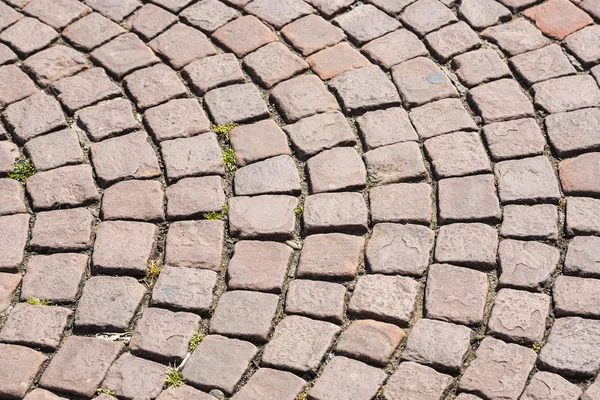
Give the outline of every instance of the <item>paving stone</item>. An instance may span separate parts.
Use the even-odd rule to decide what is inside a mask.
[[[89,7],[75,0],[33,0],[26,5],[23,9],[24,12],[59,30],[92,11]]]
[[[385,366],[389,361],[397,347],[405,336],[405,333],[401,329],[394,325],[373,320],[358,320],[352,322],[345,332],[342,333],[336,347],[336,353],[361,360],[377,366]]]
[[[84,69],[91,67],[91,64],[83,54],[71,48],[61,45],[56,45],[33,55],[26,59],[23,66],[34,78],[41,86],[46,86],[64,77],[70,76]]]
[[[90,54],[93,61],[107,69],[110,73],[118,78],[122,78],[129,73],[141,68],[157,63],[160,60],[154,54],[151,49],[144,44],[134,33],[127,33],[118,37],[96,49]]]
[[[77,208],[73,209],[57,210],[36,213],[36,219],[31,234],[30,247],[35,250],[56,251],[75,251],[88,249],[92,247],[92,225],[94,221],[94,217],[88,209],[84,208]]]
[[[203,33],[184,24],[179,23],[170,28],[165,32],[158,36],[147,44],[150,48],[164,57],[173,68],[179,69],[194,61],[217,54],[214,47]]]
[[[9,47],[5,45],[0,43],[0,65],[16,62],[18,60],[17,56]]]
[[[76,47],[86,51],[90,51],[95,48],[105,43],[119,35],[125,33],[125,29],[98,13],[94,12],[69,25],[62,33],[67,40]]]
[[[473,267],[479,269],[489,270],[495,267],[498,242],[498,235],[496,230],[487,225],[480,223],[457,223],[443,226],[439,230],[435,253],[435,261],[442,263],[453,263]]]
[[[425,142],[425,149],[432,163],[436,176],[440,178],[458,176],[483,172],[491,172],[490,162],[477,132],[458,132],[440,136],[429,139]]]
[[[187,95],[187,90],[184,84],[180,80],[175,72],[164,64],[158,64],[158,65],[136,71],[126,77],[123,82],[129,94],[136,102],[139,109],[143,110],[147,108],[156,106],[176,97],[183,97]]]
[[[600,394],[600,380],[596,379],[592,385],[588,387],[584,394],[581,398],[581,400],[596,400]]]
[[[24,252],[28,239],[28,234],[30,217],[29,214],[14,214],[0,217],[0,247],[4,250],[0,254],[0,271],[16,271],[24,260]]]
[[[107,186],[119,181],[126,179],[146,179],[160,176],[160,169],[156,155],[150,143],[150,139],[145,132],[139,131],[119,137],[108,139],[99,143],[95,143],[90,146],[91,158],[99,183],[103,186]],[[164,162],[168,164],[168,160]]]
[[[39,92],[34,95],[11,105],[6,108],[3,115],[12,133],[13,137],[17,143],[22,144],[32,138],[59,128],[66,127],[67,123],[59,103],[52,97],[41,92]]]
[[[215,398],[213,396],[206,394],[195,389],[190,386],[185,385],[177,387],[170,387],[167,389],[162,391],[156,400],[212,400]]]
[[[11,142],[7,141],[0,141],[0,175],[4,176],[13,171],[15,162],[19,159],[20,155],[19,149],[17,145]]]
[[[28,393],[24,398],[24,400],[67,400],[67,398],[58,396],[46,390],[40,388],[36,388]],[[112,400],[112,398],[104,398],[100,396],[95,399],[102,400]]]
[[[251,15],[245,15],[232,21],[218,29],[213,33],[212,38],[232,52],[238,57],[242,57],[266,44],[277,40],[277,36],[265,25],[257,18]],[[243,37],[245,40],[238,40]]]
[[[561,41],[566,36],[594,22],[591,17],[581,10],[568,0],[550,0],[548,3],[527,9],[524,13],[525,16],[535,21],[537,27],[546,34]]]
[[[221,296],[213,313],[210,323],[210,333],[215,334],[220,334],[258,342],[266,342],[272,327],[272,322],[276,314],[279,301],[279,297],[274,294],[240,290],[225,293]]]
[[[347,233],[362,233],[367,230],[368,220],[368,211],[364,199],[360,193],[343,192],[341,193],[324,193],[307,196],[303,215],[304,227],[307,234],[332,232],[339,231]]]
[[[456,99],[445,99],[427,104],[420,107],[413,108],[410,113],[410,118],[416,129],[421,139],[428,139],[432,137],[460,130],[467,131],[476,130],[477,126],[470,115],[463,106],[460,100]]]
[[[417,362],[437,368],[454,372],[458,372],[461,368],[463,362],[470,347],[470,341],[472,334],[470,329],[466,327],[445,322],[426,319],[420,319],[414,325],[408,337],[405,348],[402,354],[402,359]]]
[[[355,317],[362,318],[371,318],[397,324],[403,326],[407,326],[414,313],[416,297],[420,288],[420,284],[411,278],[396,276],[372,275],[364,275],[359,278],[348,307],[348,312]]]
[[[161,272],[154,286],[150,304],[158,306],[187,311],[203,314],[207,314],[212,305],[213,297],[213,291],[217,282],[217,274],[213,271],[199,269],[167,266]]]
[[[569,195],[596,196],[600,193],[600,186],[594,177],[600,172],[600,153],[587,153],[574,158],[561,161],[559,165],[559,171],[561,183],[564,193]]]
[[[471,87],[493,80],[511,76],[510,70],[505,62],[503,61],[494,49],[480,49],[456,56],[452,61],[452,66],[461,82],[467,87]]]
[[[393,107],[383,110],[379,110],[368,112],[357,118],[356,122],[363,141],[367,149],[371,150],[386,145],[408,141],[416,141],[418,137],[410,122],[408,115],[401,107]]]
[[[164,9],[153,4],[146,4],[136,11],[130,19],[125,22],[124,26],[139,35],[143,39],[147,41],[152,39],[178,21],[177,17]]]
[[[453,381],[451,376],[439,373],[429,367],[412,362],[401,362],[394,374],[388,380],[383,392],[383,399],[386,400],[441,400],[448,392]]]
[[[481,40],[473,30],[463,21],[442,28],[437,31],[428,34],[424,39],[432,49],[437,58],[441,61],[444,62],[457,55],[471,50],[480,46]]]
[[[221,150],[216,135],[212,132],[202,134],[188,138],[182,138],[161,142],[161,152],[166,170],[167,179],[171,182],[185,177],[194,176],[199,176],[216,174],[222,176],[225,172]]]
[[[161,183],[157,181],[130,180],[117,183],[105,190],[103,194],[102,209],[103,220],[108,220],[123,219],[128,220],[151,221],[164,221],[165,217],[163,206],[163,199],[164,195]]]
[[[425,183],[400,183],[374,187],[369,190],[369,199],[371,210],[371,216],[373,223],[386,222],[392,222],[413,223],[429,225],[432,217],[432,212],[431,187]]]
[[[206,220],[202,221],[184,221],[171,223],[167,234],[166,243],[166,256],[165,260],[166,264],[176,267],[185,267],[205,269],[216,271],[221,270],[221,259],[223,251],[224,241],[223,235],[225,227],[223,221],[215,221]]]
[[[180,17],[189,24],[207,33],[213,32],[237,16],[237,11],[233,8],[227,6],[221,2],[216,0],[203,0],[190,6],[180,13]]]
[[[269,88],[282,81],[290,78],[308,69],[309,65],[301,58],[293,53],[282,43],[275,42],[266,45],[245,57],[243,62],[245,67],[253,77],[255,77],[263,87]]]
[[[0,18],[0,29],[2,30],[13,24],[23,17],[23,15],[5,4],[0,5],[0,11],[2,11],[2,15]]]
[[[438,202],[439,218],[441,223],[486,221],[499,222],[502,216],[494,182],[494,176],[489,174],[471,176],[456,178],[445,179],[438,181]]]
[[[287,122],[292,123],[317,113],[338,110],[339,107],[332,94],[327,89],[320,79],[313,75],[304,75],[278,84],[272,91],[271,95],[277,106],[283,115]]]
[[[345,72],[370,65],[369,60],[359,52],[352,47],[345,41],[334,46],[327,48],[309,56],[306,60],[309,63],[313,70],[321,79],[326,80],[337,76]]]
[[[0,33],[0,39],[7,44],[17,53],[21,56],[27,56],[41,50],[49,45],[56,40],[59,36],[57,32],[49,26],[34,18],[26,17],[21,19],[11,26],[7,28]]]
[[[66,165],[83,163],[85,161],[83,152],[80,145],[77,133],[68,128],[63,130],[48,134],[43,136],[39,136],[32,139],[25,144],[24,149],[29,156],[38,171],[42,171],[52,169]]]
[[[583,236],[581,237],[575,237],[569,244],[564,265],[564,272],[567,274],[571,274],[585,277],[600,278],[600,255],[599,250],[600,239],[593,236]]]
[[[444,26],[457,21],[456,17],[451,10],[437,0],[419,0],[405,8],[400,17],[402,22],[420,35],[423,36]]]
[[[535,104],[549,113],[565,112],[588,107],[596,107],[600,102],[600,90],[594,79],[590,76],[582,75],[575,75],[558,78],[535,84],[533,88],[535,95]]]
[[[486,275],[482,272],[457,267],[447,264],[432,264],[429,269],[427,280],[425,302],[425,314],[427,318],[433,318],[451,322],[473,326],[481,325],[484,321],[484,314],[489,285]]]
[[[234,400],[262,400],[267,399],[294,400],[302,391],[307,384],[304,380],[289,372],[266,368],[259,368],[248,381],[231,399]]]
[[[173,99],[162,105],[146,110],[145,115],[145,119],[150,131],[156,140],[160,142],[164,140],[174,139],[193,136],[210,130],[211,125],[209,120],[197,100],[193,99]]]
[[[85,0],[85,3],[98,12],[116,22],[120,22],[143,4],[136,0]]]
[[[194,334],[197,330],[200,322],[200,317],[194,314],[183,312],[173,312],[157,308],[148,308],[144,313],[142,317],[137,323],[129,344],[130,349],[135,355],[143,356],[160,361],[182,360],[188,352],[188,345]]]
[[[555,307],[556,316],[578,316],[590,318],[598,318],[600,315],[600,301],[599,281],[595,279],[583,278],[564,276],[558,276],[554,283],[553,290],[553,296]]]
[[[115,392],[117,396],[128,399],[147,398],[155,398],[162,390],[165,379],[167,375],[167,368],[163,365],[157,363],[133,356],[129,353],[125,353],[118,358],[111,366],[106,375],[102,384],[103,387]]]
[[[346,119],[342,113],[336,111],[319,114],[305,118],[291,125],[287,125],[283,128],[287,133],[299,159],[304,160],[321,152],[339,146],[352,146],[356,144],[356,140],[352,131]]]
[[[252,121],[269,117],[269,111],[257,88],[251,83],[246,84],[232,85],[221,88],[213,89],[205,95],[204,99],[213,120],[218,124],[224,124],[232,122],[239,123],[252,122]]]
[[[550,309],[550,297],[545,294],[508,289],[501,289],[497,294],[493,306],[490,319],[488,323],[488,333],[507,341],[512,341],[528,343],[533,343],[542,341],[544,335],[546,324]]]
[[[253,290],[280,293],[287,276],[287,271],[293,255],[293,250],[288,246],[282,243],[259,241],[248,241],[238,241],[234,247],[234,252],[227,269],[228,285],[229,289]],[[305,240],[304,247],[308,246]]]
[[[302,55],[306,56],[317,51],[334,45],[347,37],[340,28],[334,26],[321,17],[316,15],[308,15],[285,26],[281,31],[282,36],[292,44]]]
[[[509,10],[501,4],[493,0],[464,0],[461,4],[458,10],[460,15],[475,29],[482,29],[511,19],[511,14]]]
[[[491,82],[471,89],[468,93],[468,97],[475,109],[481,116],[485,123],[489,123],[534,116],[533,106],[527,97],[522,93],[519,85],[516,81],[509,79],[502,79],[502,80]]]
[[[15,65],[8,65],[0,68],[0,88],[2,93],[0,95],[0,109],[10,104],[23,99],[37,92],[38,91],[33,82],[24,72]]]
[[[310,5],[300,0],[255,0],[244,7],[244,10],[251,14],[255,15],[279,30],[285,25],[303,16],[311,13],[315,11]]]
[[[317,379],[315,385],[310,389],[309,394],[310,398],[316,400],[322,400],[336,398],[353,398],[359,400],[364,400],[372,398],[376,393],[387,377],[383,371],[367,365],[361,362],[340,356],[336,356],[328,363],[321,374]]]
[[[80,284],[87,267],[88,257],[83,254],[67,253],[69,254],[38,255],[32,256],[28,261],[26,272],[23,278],[23,284],[21,290],[21,300],[25,300],[30,297],[49,300],[53,303],[69,303],[75,301],[78,293]]]
[[[553,44],[537,50],[515,56],[510,59],[510,62],[515,71],[521,76],[528,85],[532,85],[538,82],[567,75],[571,75],[576,73],[575,69],[557,44]]]
[[[558,375],[541,371],[543,372],[538,372],[533,376],[521,397],[524,400],[540,400],[544,399],[549,400],[577,400],[583,393],[581,389],[577,386]]]
[[[500,228],[500,235],[518,239],[526,239],[526,238],[546,240],[556,240],[558,237],[558,214],[556,206],[552,205],[542,204],[529,206],[523,205],[505,205],[503,212],[503,222]]]
[[[425,227],[417,225],[405,225],[385,223],[380,223],[375,225],[366,249],[366,262],[370,272],[374,273],[411,275],[416,276],[422,276],[429,263],[430,254],[434,244],[434,232]]]
[[[419,180],[426,177],[427,173],[423,161],[421,152],[417,143],[413,142],[404,142],[378,148],[367,152],[363,155],[367,170],[368,177],[371,182],[380,184],[395,183],[400,181],[413,180]]]
[[[109,341],[90,337],[68,336],[45,370],[39,382],[40,387],[90,398],[95,394],[111,365],[125,348],[121,342]],[[120,278],[107,278],[111,280]]]
[[[530,6],[536,3],[538,1],[536,0],[499,0],[500,2],[509,8],[514,12],[521,10]]]
[[[539,364],[542,368],[559,373],[564,376],[584,378],[593,377],[600,365],[599,344],[600,321],[573,317],[557,319],[552,328],[546,344],[542,349],[539,356]]]
[[[134,116],[131,103],[125,99],[120,98],[89,108],[85,109],[78,113],[78,124],[87,134],[90,139],[95,142],[126,133],[131,131],[140,129],[141,125]],[[147,119],[149,114],[146,113]]]
[[[560,194],[558,182],[549,160],[543,156],[538,156],[517,160],[508,160],[500,162],[495,165],[495,174],[498,181],[499,196],[502,203],[526,202],[555,202],[559,200]]]
[[[395,65],[413,58],[421,56],[426,56],[428,53],[426,48],[416,35],[405,29],[401,29],[371,41],[361,48],[365,53],[373,62],[377,63],[387,70]]]
[[[254,345],[248,342],[235,339],[230,339],[217,335],[210,335],[205,337],[192,354],[182,371],[183,376],[185,377],[188,383],[203,390],[209,390],[216,388],[228,394],[232,393],[235,387],[242,377],[258,350]]]
[[[232,236],[242,239],[263,239],[282,240],[291,239],[295,230],[296,220],[294,210],[298,204],[298,200],[294,197],[282,195],[261,195],[263,196],[246,197],[248,196],[234,197],[229,199],[229,229]]]
[[[535,364],[536,355],[533,350],[514,344],[506,344],[499,340],[487,337],[481,343],[476,352],[476,357],[467,368],[459,384],[459,390],[465,390],[490,399],[506,399],[517,400],[523,391],[529,375]]]
[[[512,56],[540,48],[550,43],[548,39],[542,35],[542,33],[529,22],[522,18],[517,18],[510,22],[485,29],[481,34],[482,37],[498,45],[500,49]]]
[[[167,203],[167,215],[169,220],[173,220],[191,218],[198,218],[211,211],[220,211],[226,202],[226,198],[224,192],[222,178],[218,176],[206,176],[208,177],[190,178],[185,178],[170,186],[166,189]],[[160,206],[162,211],[162,198],[161,196]]]
[[[285,134],[272,119],[260,121],[249,125],[238,126],[232,129],[229,135],[229,140],[234,151],[237,165],[243,166],[272,157],[283,155],[291,156],[291,151]],[[269,143],[269,146],[264,146],[263,143]]]
[[[0,372],[4,378],[0,384],[0,395],[6,398],[23,398],[28,390],[32,385],[41,366],[46,361],[46,357],[43,353],[21,346],[5,344],[0,344]]]
[[[48,350],[57,348],[67,326],[68,319],[73,312],[66,308],[54,306],[47,307],[22,303],[18,303],[11,311],[0,333],[0,339],[2,342],[36,347]]]
[[[332,17],[334,15],[340,11],[346,8],[354,2],[351,0],[306,0],[306,2],[310,4],[318,10],[322,14],[328,18]],[[242,0],[240,1],[246,1]]]
[[[599,42],[600,38],[600,27],[597,25],[592,25],[574,33],[565,38],[565,44],[570,51],[582,62],[587,65],[592,65],[600,62],[600,46]]]
[[[499,285],[503,287],[509,287],[518,289],[542,291],[543,287],[547,284],[558,265],[560,253],[558,249],[542,243],[526,241],[508,240],[504,240],[500,242],[498,251],[500,268]]]
[[[426,103],[448,97],[458,97],[457,91],[448,78],[436,64],[432,60],[423,57],[419,57],[399,64],[392,68],[392,76],[397,87],[402,97],[405,106],[409,107],[422,105]]]
[[[26,213],[27,211],[23,186],[17,181],[8,178],[0,179],[0,215],[4,215],[22,213]]]
[[[306,164],[311,193],[318,193],[330,191],[350,190],[365,187],[366,183],[366,169],[360,156],[352,147],[338,147],[333,149],[324,151],[309,159]]]
[[[401,104],[401,100],[395,87],[382,70],[376,66],[370,66],[346,72],[336,77],[330,82],[330,86],[340,99],[346,112],[349,113],[356,113],[389,106],[396,106]]]
[[[237,59],[233,54],[225,53],[201,59],[196,61],[185,67],[182,71],[183,76],[189,81],[196,94],[203,95],[210,90],[215,88],[238,83],[244,83],[245,77]]]
[[[10,306],[14,293],[21,281],[21,274],[17,273],[13,274],[5,273],[0,272],[0,313],[3,312]]]
[[[364,239],[356,236],[337,233],[331,233],[329,234],[319,234],[306,237],[304,241],[297,270],[297,275],[299,278],[332,279],[352,279],[356,275],[364,247],[365,242]]]
[[[146,293],[146,288],[131,277],[121,277],[95,276],[86,281],[75,315],[75,328],[81,330],[92,330],[125,331],[133,318]]]
[[[389,14],[398,14],[408,5],[414,2],[416,0],[369,0],[369,4],[370,2],[384,11]]]
[[[575,155],[583,152],[596,150],[600,149],[600,134],[593,128],[600,120],[600,111],[595,108],[590,108],[569,112],[550,115],[546,117],[545,122],[549,139],[552,146],[556,152],[561,157],[565,157]]]
[[[121,95],[121,90],[115,83],[111,81],[102,68],[91,68],[71,77],[63,78],[52,84],[52,90],[66,109],[71,113],[81,108],[96,104],[101,101],[116,97]]]
[[[372,5],[363,5],[353,9],[347,13],[339,16],[333,19],[334,23],[342,28],[352,40],[358,44],[363,44],[393,31],[397,29],[401,26],[399,22]]]
[[[92,175],[92,169],[88,164],[73,166],[67,166],[44,172],[39,172],[27,179],[27,191],[32,200],[33,208],[37,210],[53,208],[59,206],[75,206],[86,205],[99,200],[100,196]]]
[[[508,159],[540,155],[544,152],[545,141],[541,130],[533,118],[522,119],[504,122],[498,122],[487,125],[483,128],[483,132],[485,140],[492,157],[496,161],[500,161]]]
[[[326,353],[333,344],[336,336],[340,332],[340,328],[330,322],[318,321],[300,316],[286,316],[276,327],[272,338],[264,348],[262,357],[261,365],[303,373],[307,373],[316,371]]]
[[[285,194],[298,195],[301,191],[301,185],[297,167],[293,159],[290,156],[282,155],[239,168],[235,173],[234,178],[234,194],[239,196],[265,194]],[[347,169],[351,167],[346,164]]]
[[[317,319],[321,319],[340,324],[343,322],[346,289],[343,285],[335,283],[296,279],[290,282],[286,296],[285,309],[286,314],[298,314]]]

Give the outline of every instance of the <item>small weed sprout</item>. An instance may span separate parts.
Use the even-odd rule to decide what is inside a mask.
[[[235,159],[235,154],[233,148],[229,147],[227,149],[222,150],[222,155],[223,161],[228,170],[232,172],[238,169],[237,168],[237,167]]]
[[[230,123],[213,126],[213,132],[219,136],[228,137],[230,132],[236,127],[237,127],[237,124],[233,122]]]
[[[537,353],[539,353],[542,348],[542,344],[539,342],[537,342],[532,345],[532,350],[536,352]]]
[[[296,396],[295,400],[306,400],[308,395],[309,389],[307,386],[301,393],[300,393]]]
[[[207,213],[203,214],[203,217],[208,220],[219,220],[224,218],[228,214],[229,210],[229,209],[227,204],[223,204],[221,212],[211,211]]]
[[[111,396],[116,396],[116,392],[106,388],[101,388],[97,389],[97,394],[103,394]]]
[[[168,369],[167,376],[163,385],[165,389],[171,387],[176,388],[182,386],[185,382],[185,378],[183,377],[179,368],[171,364]]]
[[[47,306],[51,304],[51,301],[46,299],[41,299],[29,296],[26,300],[27,303],[33,305]]]
[[[196,332],[190,341],[189,345],[190,351],[192,351],[196,349],[197,347],[202,341],[204,337],[204,335],[198,332]]]
[[[157,280],[160,273],[164,267],[164,266],[160,261],[159,259],[153,259],[148,262],[147,273],[145,278],[145,282],[149,285],[153,285],[156,281]]]
[[[304,206],[303,205],[298,205],[294,210],[294,212],[297,216],[301,216],[303,214],[304,210]]]
[[[13,167],[13,171],[8,173],[8,178],[14,179],[18,181],[24,185],[29,177],[33,176],[37,171],[31,160],[24,158],[26,159],[21,159],[14,162]]]

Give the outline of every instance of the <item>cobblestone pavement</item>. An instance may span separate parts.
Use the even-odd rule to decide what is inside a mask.
[[[565,0],[304,0],[0,0],[0,399],[317,400],[600,400],[600,79],[600,0]]]

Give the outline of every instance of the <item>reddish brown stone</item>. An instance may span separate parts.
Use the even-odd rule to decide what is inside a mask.
[[[287,136],[271,118],[248,125],[239,126],[232,129],[229,135],[229,139],[234,151],[237,165],[243,166],[272,157],[280,155],[291,155],[291,151],[287,141]],[[269,143],[269,146],[264,146],[264,143]]]
[[[42,171],[57,168],[65,165],[78,164],[85,162],[84,154],[81,147],[77,133],[69,128],[61,131],[51,133],[40,137],[36,137],[27,142],[24,147],[25,152],[28,154],[38,171]]]
[[[0,40],[6,43],[16,52],[22,56],[27,56],[46,47],[60,36],[54,29],[34,18],[26,17],[20,20],[0,33]],[[30,34],[35,31],[35,35]]]
[[[210,90],[215,88],[238,83],[244,83],[245,79],[243,72],[235,55],[229,53],[225,53],[198,60],[185,67],[182,71],[183,76],[188,80],[196,93],[203,95]]]
[[[353,48],[346,42],[343,42],[331,47],[320,51],[310,56],[306,60],[311,66],[315,73],[322,79],[326,80],[334,77],[351,70],[369,65],[369,60],[359,52]]]
[[[172,223],[167,234],[166,245],[166,255],[165,260],[167,264],[177,267],[186,267],[206,269],[217,271],[221,270],[221,262],[223,247],[224,223],[221,221],[215,221],[206,220],[202,221],[184,221]]]
[[[10,399],[14,398],[19,399],[24,397],[28,390],[32,385],[40,368],[47,358],[43,353],[21,346],[5,344],[0,344],[0,374],[3,378],[0,382],[0,396]]]
[[[133,14],[133,16],[124,24],[127,28],[141,36],[145,40],[150,40],[179,20],[177,17],[164,9],[153,4],[145,4]]]
[[[31,233],[30,247],[35,250],[58,251],[73,251],[89,249],[92,245],[92,224],[95,218],[87,208],[75,208],[74,209],[56,210],[37,213],[35,223]]]
[[[65,117],[58,101],[47,94],[40,92],[9,106],[4,110],[4,118],[13,132],[13,136],[18,143],[22,144],[32,138],[67,125]]]
[[[129,399],[153,399],[161,392],[167,375],[168,370],[166,366],[157,363],[133,356],[129,353],[124,353],[110,367],[102,384],[103,388],[111,390],[115,392],[117,396]]]
[[[54,303],[70,303],[76,300],[81,281],[87,269],[88,261],[88,256],[83,254],[67,253],[65,254],[41,255],[34,255],[29,259],[21,290],[21,300],[25,300],[30,297],[49,300]]]
[[[78,115],[78,126],[85,130],[89,138],[94,142],[102,140],[141,128],[141,124],[135,117],[133,113],[133,107],[131,103],[125,99],[119,98],[93,107],[82,110]]]
[[[304,380],[289,372],[266,368],[259,368],[248,381],[231,399],[234,400],[263,400],[266,398],[271,398],[281,400],[294,400],[300,393],[307,384]]]
[[[160,60],[154,54],[151,49],[144,44],[134,33],[127,33],[118,37],[96,49],[90,55],[92,60],[104,67],[113,75],[120,78],[137,69],[157,63]]]
[[[358,320],[352,322],[345,332],[341,334],[336,347],[336,353],[359,359],[378,366],[382,366],[386,365],[405,335],[403,330],[394,325],[373,320]]]
[[[266,45],[254,52],[248,55],[244,59],[244,65],[252,76],[257,78],[263,87],[269,88],[278,83],[302,72],[310,67],[303,59],[293,53],[282,43],[276,42]]]
[[[305,56],[327,47],[335,45],[346,37],[342,30],[334,26],[319,16],[313,15],[309,15],[287,25],[281,31],[281,35]]]
[[[3,313],[10,304],[12,300],[14,293],[21,281],[21,275],[17,273],[13,274],[5,273],[0,272],[0,313]]]
[[[298,201],[295,197],[283,195],[262,195],[250,197],[246,196],[234,197],[229,199],[229,227],[231,235],[243,239],[272,239],[276,240],[292,238],[295,229],[296,221],[294,210],[298,206]]]
[[[400,23],[395,19],[389,16],[371,4],[367,5],[360,5],[348,12],[335,18],[334,23],[342,28],[354,42],[361,45],[395,30],[400,27]]]
[[[4,215],[22,213],[27,213],[27,207],[25,201],[24,190],[23,186],[18,181],[7,178],[2,178],[0,181],[0,215]]]
[[[300,279],[290,281],[285,301],[285,310],[286,314],[298,314],[317,319],[329,321],[340,324],[343,322],[344,314],[344,308],[346,289],[343,285],[336,283],[316,281]]]
[[[311,13],[315,11],[311,6],[301,0],[255,0],[244,7],[245,11],[246,11],[257,16],[277,29],[281,29],[285,25],[303,16]]]
[[[525,11],[524,15],[536,22],[536,26],[542,30],[545,34],[561,40],[566,36],[594,22],[591,17],[567,0],[551,0],[543,4],[531,8]]]
[[[0,246],[3,250],[0,253],[0,271],[16,271],[20,266],[24,258],[24,251],[28,240],[28,236],[30,216],[29,214],[15,214],[0,217]]]
[[[23,64],[24,68],[32,74],[37,82],[42,86],[46,86],[62,78],[73,75],[82,70],[88,68],[92,65],[86,57],[81,53],[69,47],[61,45],[57,45],[29,57]]]
[[[158,65],[136,71],[126,77],[122,82],[130,95],[135,101],[139,109],[143,110],[147,108],[156,106],[176,97],[183,97],[187,95],[187,89],[175,72],[164,64],[158,64]]]
[[[329,279],[353,279],[356,275],[365,244],[364,239],[360,237],[338,233],[331,233],[329,234],[323,234],[311,235],[305,238],[302,249],[297,271],[297,276],[302,278]]]
[[[223,186],[222,178],[219,176],[206,176],[208,177],[189,178],[185,178],[168,187],[166,192],[167,200],[167,215],[170,220],[200,217],[209,212],[213,211],[217,212],[221,210],[226,201]],[[162,197],[161,199],[161,210],[162,208]]]
[[[166,58],[171,66],[176,69],[180,69],[190,63],[199,59],[216,54],[216,50],[214,47],[203,33],[184,24],[178,23],[148,43],[149,47]]]
[[[68,26],[62,33],[65,38],[76,47],[88,51],[103,44],[126,31],[123,28],[98,13],[94,12]]]
[[[165,217],[163,202],[164,195],[161,183],[157,181],[130,180],[117,183],[105,190],[103,194],[102,209],[102,213],[103,219],[111,220],[120,219],[127,219],[145,221],[163,221]]]
[[[145,119],[149,129],[154,138],[159,142],[166,140],[194,136],[210,130],[211,125],[209,120],[202,108],[196,99],[174,99],[166,103],[145,111]]]
[[[151,300],[151,304],[161,307],[165,307],[199,313],[202,314],[207,314],[213,302],[213,291],[217,282],[217,274],[213,271],[181,267],[173,267],[167,266],[161,272],[154,286]]]
[[[26,5],[23,9],[24,12],[37,18],[58,30],[62,29],[75,20],[78,19],[92,11],[89,7],[76,0],[33,0]]]
[[[251,15],[247,15],[236,19],[221,27],[213,33],[212,38],[223,45],[239,57],[242,57],[251,52],[266,44],[277,40],[276,35],[265,25],[257,18]],[[245,40],[238,40],[243,37]]]
[[[180,17],[189,24],[203,31],[208,33],[212,32],[236,17],[237,13],[236,9],[227,6],[221,2],[216,0],[203,0],[190,6],[180,13]]]
[[[322,193],[308,196],[305,201],[305,207],[303,215],[304,228],[308,234],[332,232],[361,233],[367,230],[368,211],[364,199],[360,193],[352,192],[342,192],[340,193]]]
[[[81,108],[92,105],[101,101],[121,95],[121,90],[115,83],[111,81],[102,68],[93,68],[84,71],[74,76],[63,78],[52,85],[52,89],[56,94],[59,99],[69,112],[72,113]]]
[[[542,35],[541,31],[536,28],[524,18],[518,18],[510,22],[500,25],[490,27],[483,31],[481,36],[497,44],[500,48],[511,56],[540,48],[546,45],[551,41]],[[505,5],[508,1],[504,0]]]

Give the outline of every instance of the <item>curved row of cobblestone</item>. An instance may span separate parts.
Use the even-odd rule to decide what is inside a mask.
[[[600,80],[600,0],[591,0],[205,0],[0,0],[0,398],[22,399],[295,400],[600,400],[600,395]]]

